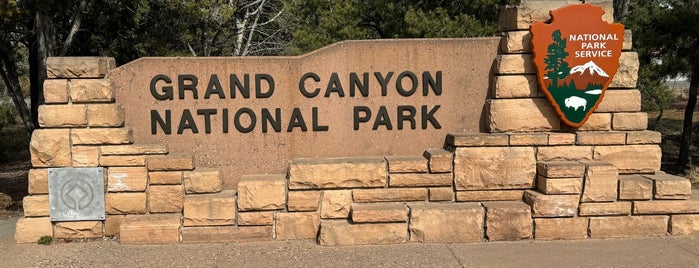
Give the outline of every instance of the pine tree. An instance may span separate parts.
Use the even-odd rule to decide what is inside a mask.
[[[552,80],[552,89],[558,89],[558,81],[565,78],[570,72],[570,69],[567,62],[563,60],[570,54],[565,51],[566,45],[566,39],[561,38],[561,34],[560,30],[555,30],[552,34],[553,43],[550,44],[547,49],[547,57],[543,60],[546,65],[546,70],[549,70],[547,77]]]

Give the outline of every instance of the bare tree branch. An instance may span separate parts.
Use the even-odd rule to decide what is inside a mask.
[[[75,33],[79,30],[82,18],[82,15],[88,3],[88,0],[82,0],[78,6],[74,15],[73,19],[71,23],[72,25],[69,33],[58,56],[65,56],[72,44]]]

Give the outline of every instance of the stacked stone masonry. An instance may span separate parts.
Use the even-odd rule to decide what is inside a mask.
[[[646,130],[647,115],[640,111],[640,93],[636,88],[638,57],[631,49],[631,33],[627,30],[619,69],[604,101],[583,127],[576,129],[563,126],[538,88],[531,59],[528,28],[534,20],[548,20],[548,10],[579,1],[524,1],[520,5],[506,8],[502,13],[501,26],[504,32],[500,54],[495,62],[490,98],[486,103],[487,133],[455,133],[447,135],[445,147],[424,150],[423,155],[305,159],[294,159],[285,174],[244,175],[235,190],[224,190],[219,170],[196,167],[192,155],[170,155],[167,145],[134,144],[131,132],[124,122],[124,111],[114,98],[110,82],[104,75],[115,65],[113,59],[96,57],[51,58],[47,61],[48,77],[44,85],[46,103],[39,108],[40,129],[34,132],[31,143],[32,169],[29,173],[29,194],[24,201],[25,217],[17,222],[16,239],[17,243],[34,243],[43,235],[60,239],[85,239],[118,236],[123,244],[217,243],[264,240],[313,239],[323,245],[391,244],[412,242],[441,243],[495,241],[575,239],[699,234],[699,200],[692,198],[691,185],[687,179],[660,172],[660,133]],[[48,170],[52,167],[104,167],[106,219],[102,221],[51,222],[49,215]],[[607,12],[604,19],[611,21],[611,1],[588,1],[600,4]]]

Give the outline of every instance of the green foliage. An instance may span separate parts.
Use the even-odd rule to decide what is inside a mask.
[[[295,55],[308,52],[341,40],[354,39],[399,38],[439,38],[458,37],[491,36],[498,32],[497,25],[499,10],[502,5],[517,2],[516,0],[483,0],[465,1],[453,0],[421,1],[415,0],[381,1],[352,0],[342,1],[312,0],[287,0],[288,20],[293,30],[293,42],[285,54]]]
[[[25,156],[27,149],[29,146],[29,141],[25,130],[19,124],[18,114],[14,105],[9,97],[0,97],[0,162],[4,162],[17,160]]]
[[[547,77],[553,81],[549,89],[550,91],[554,91],[558,89],[558,80],[563,79],[570,74],[570,69],[565,59],[569,54],[569,53],[565,51],[566,47],[566,39],[561,37],[561,33],[559,29],[552,33],[552,38],[553,42],[547,47],[547,55],[543,62],[546,64],[545,70],[548,70]]]
[[[37,244],[44,245],[50,245],[52,243],[53,239],[53,237],[51,236],[43,236],[38,239]]]

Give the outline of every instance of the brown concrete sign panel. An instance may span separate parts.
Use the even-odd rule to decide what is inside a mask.
[[[226,189],[234,189],[241,175],[284,172],[289,159],[305,157],[408,155],[421,155],[425,149],[442,147],[446,133],[462,131],[479,132],[483,130],[482,116],[489,85],[489,76],[500,38],[476,38],[471,39],[387,40],[355,41],[342,42],[302,56],[289,57],[195,58],[142,58],[111,71],[107,76],[113,83],[115,97],[125,108],[126,125],[133,128],[135,143],[168,143],[172,153],[194,154],[197,167],[221,168]]]

